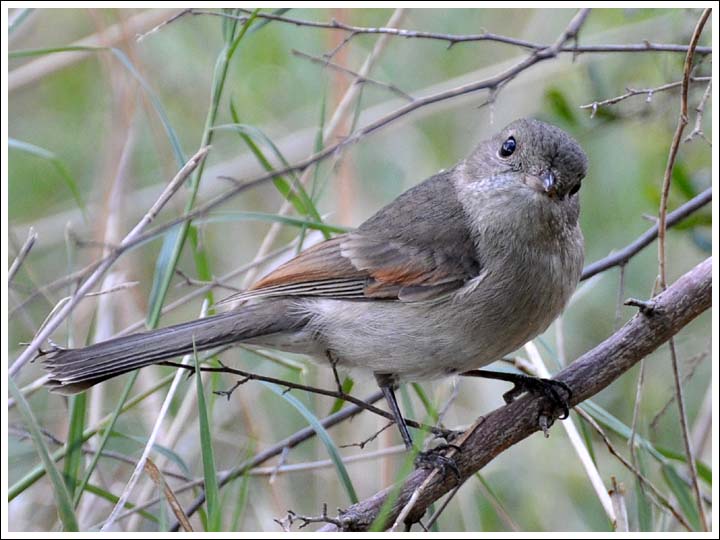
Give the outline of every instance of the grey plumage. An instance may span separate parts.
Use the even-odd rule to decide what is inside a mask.
[[[192,351],[194,339],[197,350],[235,342],[253,343],[308,355],[325,362],[329,352],[339,365],[371,371],[383,381],[434,378],[481,367],[509,353],[544,331],[563,309],[579,280],[583,261],[583,240],[578,223],[580,184],[586,172],[587,158],[577,142],[559,128],[536,120],[516,120],[493,137],[479,144],[466,160],[410,189],[371,217],[355,231],[314,246],[266,276],[251,289],[228,299],[239,307],[215,317],[101,343],[83,349],[59,351],[43,359],[54,389],[72,394],[107,378]]]

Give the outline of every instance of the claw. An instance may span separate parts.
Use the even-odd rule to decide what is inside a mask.
[[[449,448],[455,449],[456,451],[460,451],[459,447],[455,445],[441,445],[439,446],[419,453],[415,459],[415,464],[416,468],[431,469],[438,469],[443,478],[447,477],[448,472],[452,473],[458,483],[461,478],[460,472],[454,459],[451,457],[446,456],[441,453]]]

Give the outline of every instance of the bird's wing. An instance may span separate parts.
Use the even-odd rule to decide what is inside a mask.
[[[307,249],[263,278],[250,289],[225,299],[221,303],[233,302],[265,297],[280,296],[324,297],[342,299],[382,299],[409,302],[432,299],[460,288],[466,282],[479,274],[480,264],[475,256],[475,247],[467,227],[464,216],[448,172],[435,176],[402,195],[367,221],[356,231],[342,235]]]

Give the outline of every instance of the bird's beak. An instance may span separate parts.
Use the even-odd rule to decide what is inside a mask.
[[[540,178],[542,182],[545,193],[552,198],[557,196],[556,184],[556,180],[555,176],[552,171],[549,170],[541,174]]]

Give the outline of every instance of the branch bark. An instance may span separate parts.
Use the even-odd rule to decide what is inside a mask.
[[[650,314],[638,313],[618,331],[558,374],[557,378],[574,389],[570,405],[574,406],[593,396],[617,379],[640,360],[655,350],[712,305],[712,258],[708,258],[683,276],[667,289],[652,299]],[[487,415],[464,440],[460,450],[454,456],[462,483],[506,449],[528,437],[539,430],[538,418],[543,411],[542,400],[533,396],[526,396]],[[414,494],[416,503],[406,519],[414,523],[422,516],[429,505],[457,486],[454,475],[436,475],[428,481],[433,472],[426,470],[416,470],[406,479],[393,503],[384,526],[389,528]],[[350,507],[338,516],[344,530],[363,531],[371,525],[394,487],[391,486]],[[328,523],[321,531],[338,531],[338,526]]]

